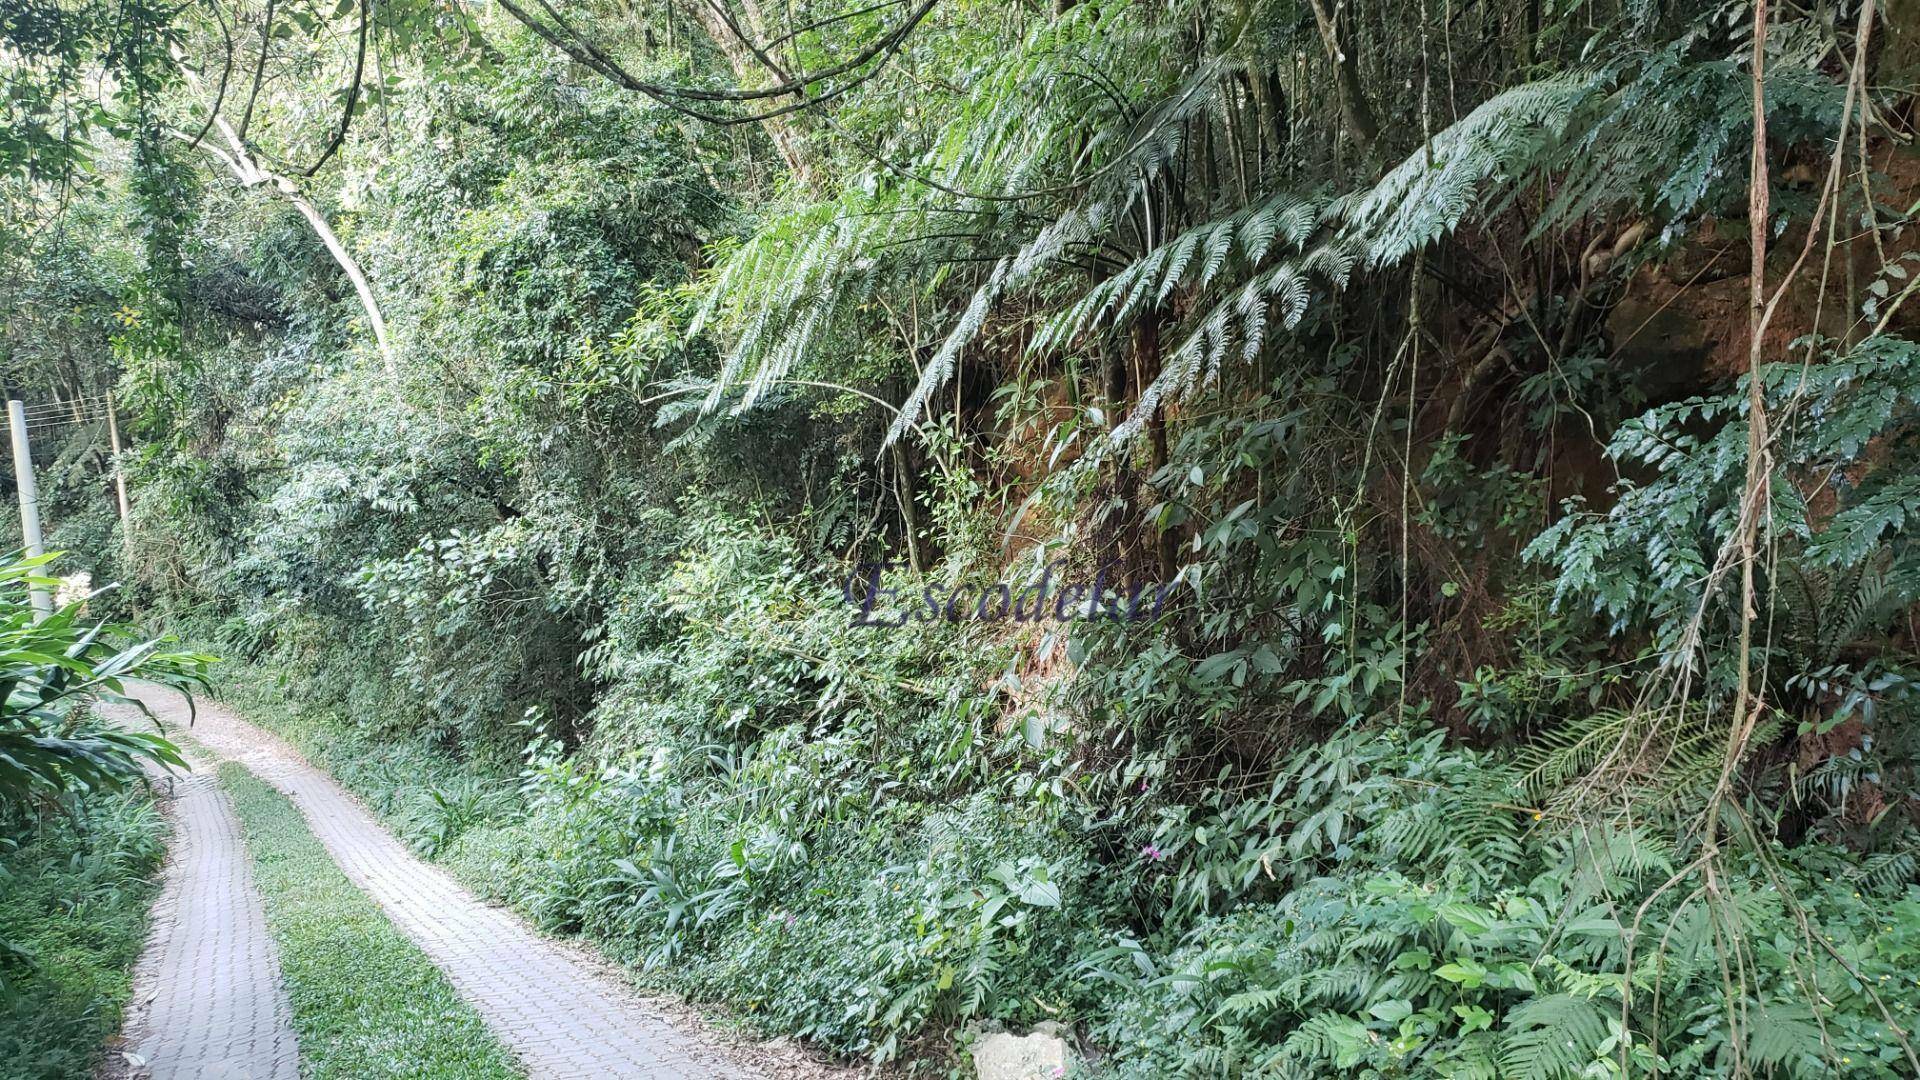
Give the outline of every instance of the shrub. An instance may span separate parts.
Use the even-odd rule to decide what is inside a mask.
[[[144,792],[87,795],[68,804],[62,812],[11,823],[0,837],[0,1077],[38,1080],[90,1077],[105,1040],[117,1030],[130,990],[131,969],[142,947],[162,853],[163,822]]]

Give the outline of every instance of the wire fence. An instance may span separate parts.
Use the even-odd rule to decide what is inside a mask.
[[[111,409],[109,396],[103,394],[93,396],[26,405],[23,411],[29,430],[37,430],[102,423],[108,420]]]

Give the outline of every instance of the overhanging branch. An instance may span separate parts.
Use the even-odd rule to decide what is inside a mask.
[[[767,87],[750,89],[736,87],[713,90],[653,82],[635,76],[605,51],[575,29],[548,0],[534,0],[549,18],[537,17],[515,0],[498,0],[501,8],[544,40],[579,63],[624,88],[638,92],[703,121],[724,125],[752,123],[782,116],[835,97],[873,76],[935,7],[939,0],[923,0],[897,25],[851,57],[823,69],[802,73]],[[749,114],[731,115],[685,104],[689,102],[717,105],[762,101],[795,95],[799,99],[786,105]],[[820,95],[806,97],[806,90],[854,72],[853,79]]]

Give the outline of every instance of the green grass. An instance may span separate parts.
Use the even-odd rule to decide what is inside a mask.
[[[6,827],[0,834],[0,1080],[90,1077],[106,1039],[117,1030],[129,994],[131,969],[144,943],[150,903],[157,888],[156,871],[163,853],[163,822],[144,793],[88,796],[73,811]]]
[[[370,1080],[387,1077],[489,1080],[522,1076],[511,1057],[428,958],[388,921],[375,904],[343,875],[290,801],[237,763],[222,764],[219,775],[240,817],[289,991],[306,1080]]]
[[[516,787],[517,759],[484,764],[456,758],[420,739],[401,735],[380,736],[348,721],[339,709],[297,700],[298,692],[270,669],[235,661],[223,665],[217,685],[220,700],[256,724],[276,734],[362,801],[386,828],[426,858],[442,866],[471,891],[487,899],[501,902],[538,921],[527,900],[539,890],[528,878],[534,864],[523,856],[542,843],[509,797]],[[457,797],[477,789],[493,795],[470,803]],[[470,805],[475,813],[451,813]]]

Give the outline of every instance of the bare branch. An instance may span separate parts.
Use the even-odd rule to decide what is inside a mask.
[[[902,22],[850,58],[818,71],[804,73],[768,87],[755,89],[731,88],[712,90],[651,82],[634,76],[598,46],[574,29],[547,0],[536,0],[553,22],[539,19],[514,0],[499,0],[501,8],[536,34],[578,62],[626,89],[639,92],[706,122],[729,125],[762,121],[821,103],[872,77],[880,65],[858,74],[850,83],[818,96],[754,114],[733,116],[685,106],[680,102],[735,103],[769,100],[803,93],[808,89],[892,56],[939,1],[923,0]]]
[[[181,139],[197,145],[225,165],[243,187],[269,185],[297,209],[353,286],[368,320],[389,377],[397,377],[397,369],[384,318],[367,280],[356,260],[339,239],[325,218],[292,180],[274,173],[260,165],[249,152],[234,127],[216,112],[210,120],[228,143],[225,149],[211,143],[195,140],[184,132],[174,132]],[[197,85],[198,79],[183,66],[189,80]]]
[[[360,19],[355,62],[341,118],[328,144],[313,164],[299,174],[304,178],[311,178],[336,153],[343,143],[357,107],[362,84],[372,20],[370,0],[360,0]]]
[[[258,95],[263,85],[264,71],[268,57],[277,0],[267,0],[262,26],[260,53],[255,69],[251,86],[238,129],[239,137],[244,138],[249,128]]]

